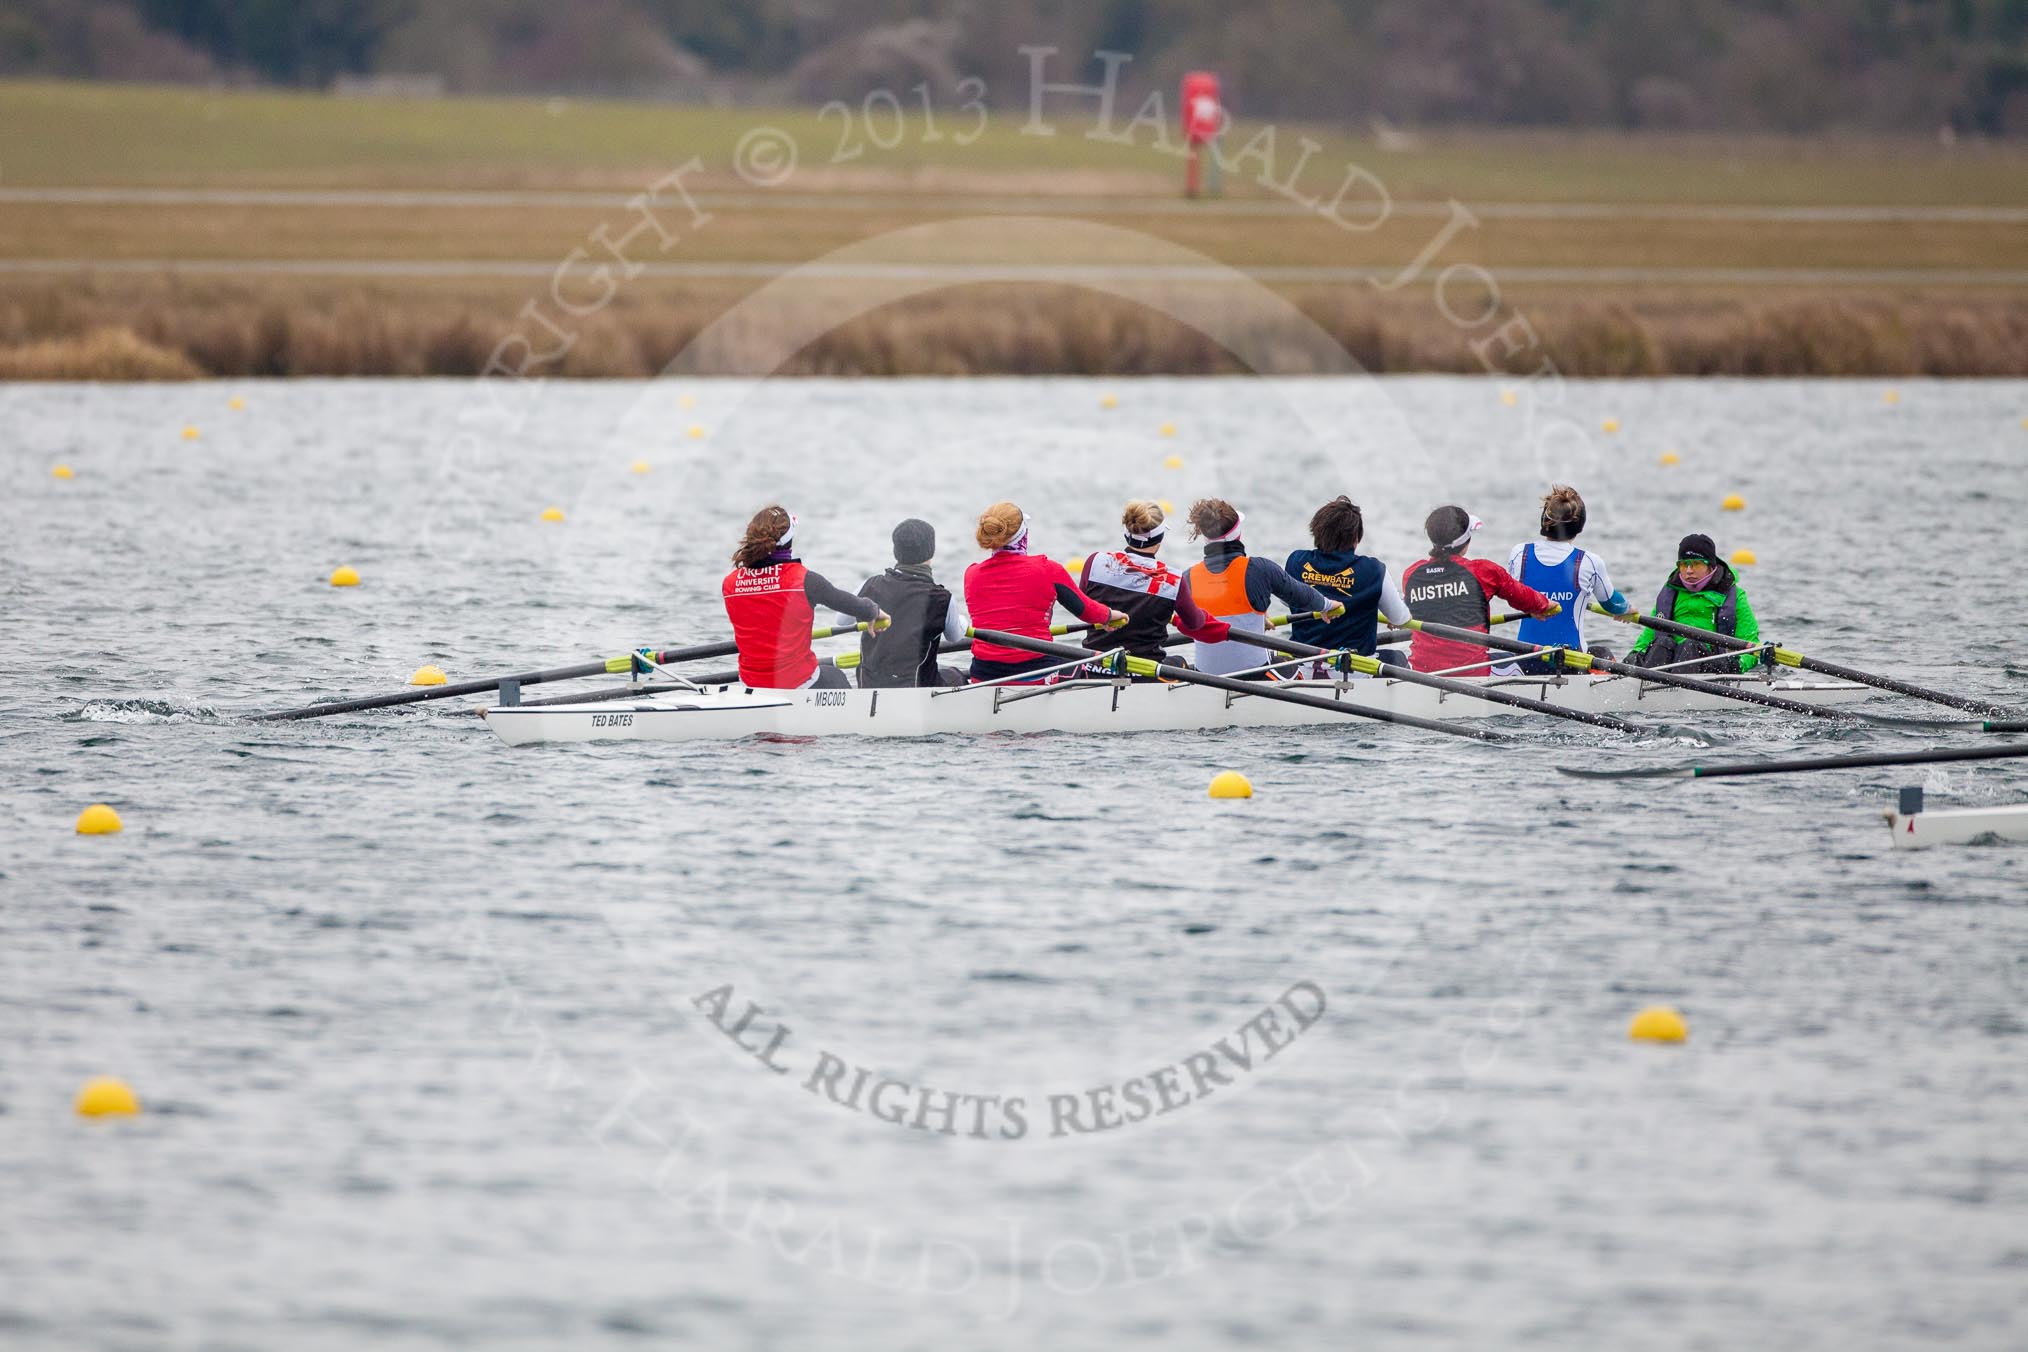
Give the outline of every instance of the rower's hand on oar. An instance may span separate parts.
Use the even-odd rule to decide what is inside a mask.
[[[877,633],[885,632],[892,624],[892,617],[883,610],[877,612],[875,617],[870,624],[870,632]]]
[[[1109,610],[1107,620],[1098,625],[1097,629],[1102,632],[1115,630],[1123,627],[1129,622],[1130,618],[1128,614],[1114,610]]]
[[[1332,621],[1343,616],[1346,612],[1346,606],[1344,602],[1340,602],[1319,613],[1320,617],[1325,621]]]
[[[1554,617],[1562,613],[1562,607],[1560,603],[1552,601],[1545,610],[1538,613],[1536,618],[1543,619]]]

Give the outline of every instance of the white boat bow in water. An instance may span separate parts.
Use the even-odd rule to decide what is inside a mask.
[[[1316,708],[1193,685],[1084,679],[1043,686],[969,686],[932,689],[754,691],[738,685],[670,691],[581,704],[511,705],[485,709],[486,724],[507,744],[617,740],[663,741],[726,740],[762,735],[794,737],[837,735],[916,737],[948,734],[1169,732],[1232,728],[1361,724],[1364,720]],[[1491,678],[1471,683],[1580,710],[1625,714],[1669,714],[1745,707],[1721,696],[1613,676],[1579,675],[1562,678]],[[1542,717],[1460,694],[1382,678],[1373,680],[1283,682],[1268,689],[1296,690],[1375,710],[1433,718]],[[1842,681],[1763,678],[1745,675],[1703,678],[1816,704],[1844,704],[1868,697],[1870,688]]]
[[[1927,809],[1920,788],[1903,789],[1899,808],[1884,813],[1896,848],[1924,848],[1937,845],[2007,842],[2028,842],[2028,803],[1976,808]]]

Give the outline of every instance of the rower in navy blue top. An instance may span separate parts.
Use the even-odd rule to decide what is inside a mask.
[[[1334,649],[1347,649],[1365,656],[1375,655],[1379,618],[1399,625],[1410,616],[1389,569],[1378,559],[1356,553],[1363,536],[1363,516],[1359,507],[1343,494],[1320,507],[1308,523],[1315,547],[1291,552],[1284,567],[1292,577],[1345,604],[1344,614],[1328,621],[1305,616],[1293,620],[1290,633],[1297,642]],[[1390,653],[1381,653],[1383,661],[1395,657]]]

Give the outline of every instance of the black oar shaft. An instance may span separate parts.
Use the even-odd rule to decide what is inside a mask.
[[[614,670],[613,663],[624,659],[605,659],[556,668],[420,688],[386,695],[323,703],[254,716],[254,721],[291,721],[430,701],[497,690],[504,681],[515,681],[524,686],[605,674]],[[729,640],[706,644],[666,650],[651,655],[656,662],[669,663],[736,654],[737,644]]]
[[[1376,721],[1431,730],[1488,742],[1506,741],[1505,737],[1489,730],[1463,727],[1435,720],[1364,707],[1352,703],[1294,691],[1281,690],[1271,683],[1228,678],[1159,662],[1154,669],[1158,676],[1185,683],[1202,685],[1247,696],[1281,701]],[[974,629],[973,636],[987,642],[1069,660],[1096,658],[1102,654],[1093,649],[1032,639],[999,631]]]
[[[1845,716],[1841,711],[1729,685],[1641,667],[1591,655],[1586,664],[1592,668],[1644,681],[1818,717],[1841,718]],[[1411,621],[1412,627],[1435,636],[1520,654],[1535,654],[1539,648],[1493,635],[1429,622]]]
[[[1640,732],[1636,725],[1612,716],[1562,707],[1546,701],[1390,665],[1377,679],[1399,680],[1491,703],[1625,732]],[[1251,646],[1273,649],[1301,656],[1326,657],[1331,655],[1330,650],[1274,636],[1249,633],[1234,629],[1229,636],[1230,640]]]
[[[1848,756],[1692,767],[1691,774],[1695,779],[1849,768],[1857,768],[2028,757],[2028,745],[2009,744],[1967,748],[1938,748],[1920,752],[1860,754]]]
[[[1922,687],[1894,678],[1876,675],[1818,659],[1798,654],[1799,660],[1796,665],[1814,672],[1847,680],[1934,703],[1981,714],[2006,711],[2001,707],[1989,701],[1980,701]]]
[[[1783,648],[1777,648],[1777,662],[1923,700],[1976,713],[2006,712],[1990,701],[1981,701],[1933,690],[1894,678],[1873,674],[1815,658]],[[1756,649],[1765,645],[1732,636],[1701,629],[1657,616],[1630,613],[1612,618],[1631,625],[1636,624],[1675,636],[1688,638],[1735,651]]]

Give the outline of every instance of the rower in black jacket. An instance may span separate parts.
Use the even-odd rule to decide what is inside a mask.
[[[875,601],[894,621],[884,633],[862,633],[858,684],[863,688],[896,688],[961,684],[962,673],[941,669],[936,662],[940,643],[962,639],[966,629],[964,614],[950,591],[935,581],[930,562],[935,552],[935,531],[927,522],[912,518],[897,524],[892,535],[895,565],[865,581],[858,595]]]

